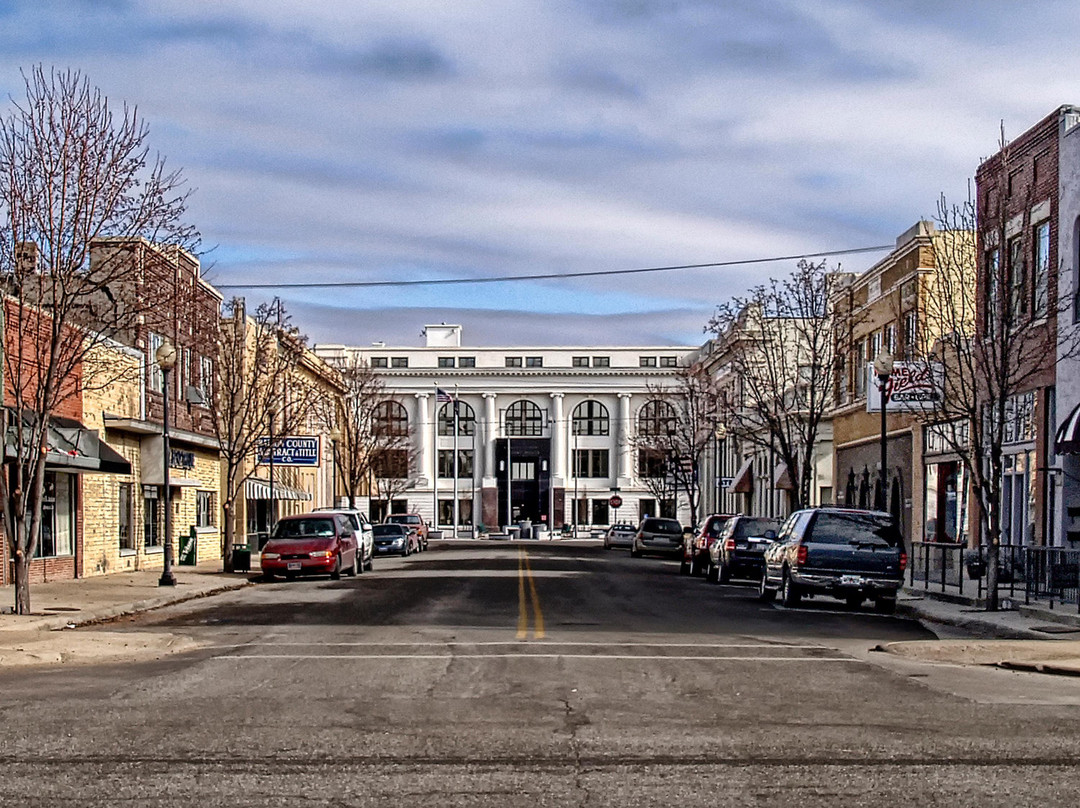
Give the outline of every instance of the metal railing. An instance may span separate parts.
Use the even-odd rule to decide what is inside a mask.
[[[1019,545],[1000,545],[998,549],[999,560],[997,590],[998,596],[1016,600],[1022,597],[1025,604],[1046,602],[1052,610],[1056,604],[1075,604],[1080,614],[1080,549]],[[969,549],[962,543],[912,542],[909,566],[909,586],[918,589],[974,597],[980,600],[986,597],[987,548],[983,546]]]

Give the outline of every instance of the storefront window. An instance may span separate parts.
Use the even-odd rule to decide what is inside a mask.
[[[133,485],[129,483],[120,483],[118,493],[118,543],[120,551],[134,552],[135,548],[135,540],[133,528]]]
[[[925,478],[925,492],[924,537],[926,541],[963,542],[967,541],[968,527],[967,500],[967,477],[963,465],[955,461],[926,465]]]
[[[143,511],[144,515],[143,525],[144,537],[144,547],[149,548],[161,548],[160,528],[159,530],[160,520],[158,502],[159,493],[157,487],[148,485],[143,487],[144,505]]]
[[[47,472],[45,480],[45,495],[43,499],[41,531],[35,557],[42,558],[72,555],[74,545],[73,504],[74,488],[71,475]]]

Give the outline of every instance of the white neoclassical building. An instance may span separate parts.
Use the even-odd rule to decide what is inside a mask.
[[[593,347],[473,347],[462,345],[460,325],[426,325],[423,347],[318,345],[314,352],[331,363],[351,361],[358,356],[380,374],[388,391],[401,404],[418,451],[404,500],[389,503],[394,511],[415,511],[443,530],[452,527],[456,511],[458,527],[466,530],[482,524],[488,531],[510,525],[600,527],[619,521],[636,522],[644,515],[666,511],[685,519],[685,503],[671,504],[675,494],[666,492],[662,480],[642,478],[633,437],[643,419],[650,419],[658,405],[655,392],[674,377],[675,369],[697,356],[697,347],[647,346]],[[453,404],[447,397],[458,401],[458,429],[455,437]],[[454,449],[458,459],[455,479]]]

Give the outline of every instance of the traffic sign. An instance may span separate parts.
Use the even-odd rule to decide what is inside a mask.
[[[617,494],[610,496],[609,503],[610,507],[617,509],[623,504],[622,498]]]

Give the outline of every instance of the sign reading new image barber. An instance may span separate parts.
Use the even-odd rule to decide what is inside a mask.
[[[292,466],[315,467],[320,465],[321,453],[321,442],[319,436],[274,436],[273,462],[275,466]],[[270,463],[269,448],[270,442],[268,437],[263,437],[258,440],[256,448],[258,463],[264,465]]]
[[[938,409],[943,401],[944,375],[944,368],[941,363],[931,362],[896,362],[888,379],[886,412],[903,412],[924,411]],[[874,372],[873,366],[871,362],[867,366],[867,412],[881,412],[881,394],[878,379]]]

